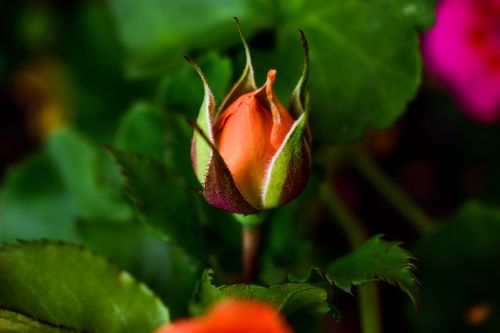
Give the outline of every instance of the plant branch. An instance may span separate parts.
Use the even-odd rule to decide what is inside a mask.
[[[331,187],[333,186],[326,182],[320,186],[320,195],[323,201],[327,206],[331,214],[335,217],[335,221],[347,239],[351,248],[356,248],[366,241],[368,237],[368,235],[362,224],[358,220],[345,205],[337,192]]]
[[[362,224],[352,212],[347,208],[339,195],[327,181],[320,186],[320,195],[323,201],[329,209],[330,213],[335,217],[335,221],[340,229],[345,234],[351,247],[356,248],[367,240],[368,235]],[[362,325],[362,331],[365,333],[381,333],[382,329],[379,294],[377,285],[374,283],[369,283],[358,287],[358,301],[360,314]]]
[[[259,271],[259,266],[261,247],[262,234],[262,230],[260,226],[255,227],[247,226],[243,226],[243,252],[242,250],[243,258],[243,275],[245,283],[252,283],[257,279]]]
[[[409,221],[419,233],[425,233],[431,230],[434,225],[431,218],[417,206],[414,202],[396,183],[392,181],[366,153],[356,150],[352,155],[354,163],[363,176],[386,198],[399,213]]]

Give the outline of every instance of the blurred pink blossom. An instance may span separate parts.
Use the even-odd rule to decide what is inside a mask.
[[[442,0],[438,2],[436,23],[434,27],[424,35],[423,44],[424,57],[431,72],[451,89],[458,101],[469,116],[479,122],[490,123],[500,120],[500,0]]]

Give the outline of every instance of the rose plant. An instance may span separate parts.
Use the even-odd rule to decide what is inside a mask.
[[[58,333],[74,332],[215,333],[307,333],[325,330],[341,318],[338,303],[359,301],[359,316],[351,312],[356,306],[346,306],[350,318],[359,318],[363,332],[383,332],[376,280],[399,286],[417,306],[419,291],[413,256],[398,243],[372,235],[356,217],[363,202],[348,185],[338,190],[343,168],[352,166],[374,183],[403,216],[422,222],[427,233],[429,219],[371,163],[364,145],[349,145],[360,138],[367,127],[387,128],[403,110],[419,84],[419,53],[416,27],[433,15],[431,7],[382,0],[345,2],[298,1],[285,8],[266,2],[209,2],[196,0],[185,2],[160,1],[137,4],[113,0],[78,12],[81,16],[67,16],[71,27],[87,22],[76,38],[71,28],[62,32],[75,48],[68,52],[39,52],[44,56],[80,56],[82,48],[101,51],[94,57],[68,62],[72,72],[54,64],[24,73],[34,84],[16,86],[21,101],[26,96],[49,96],[61,101],[53,112],[65,113],[65,125],[51,133],[32,157],[10,171],[0,191],[0,331]],[[30,45],[36,45],[35,28],[51,20],[43,14],[54,4],[46,3],[24,15],[20,29],[4,29],[32,35]],[[117,29],[124,47],[108,58],[103,53],[117,41],[104,38],[109,15],[118,22]],[[238,33],[227,28],[233,12],[248,24],[248,44],[238,24],[241,41],[234,45]],[[230,89],[233,68],[241,54],[246,61],[243,73]],[[249,43],[252,47],[255,67],[269,70],[261,87],[256,84]],[[366,227],[375,233],[386,229],[386,225],[376,220]],[[71,99],[57,89],[71,78]],[[135,62],[117,57],[138,47]],[[181,54],[192,54],[196,61],[188,59],[195,71],[183,62]],[[276,91],[291,93],[290,101],[280,100]],[[142,77],[149,80],[129,82],[129,76]],[[37,101],[29,102],[30,110],[37,111]],[[0,50],[0,68],[5,55],[3,46]],[[135,102],[121,115],[131,97]],[[83,43],[88,36],[96,39],[89,45]],[[151,98],[151,86],[156,85],[155,98]],[[109,4],[111,14],[101,12]]]

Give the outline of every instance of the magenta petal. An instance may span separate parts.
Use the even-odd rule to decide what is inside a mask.
[[[423,47],[426,62],[430,71],[447,85],[470,117],[480,122],[489,123],[500,120],[500,35],[498,31],[500,19],[500,0],[442,0],[438,3],[436,24],[429,32],[425,34]]]

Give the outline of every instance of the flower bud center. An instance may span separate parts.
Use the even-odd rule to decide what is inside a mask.
[[[261,196],[267,167],[288,133],[293,124],[293,118],[275,96],[272,90],[276,71],[271,69],[268,74],[268,78],[265,85],[256,91],[245,94],[236,99],[227,109],[222,111],[217,120],[214,127],[215,144],[228,167],[239,189],[245,197],[254,207],[258,208],[262,207]]]

